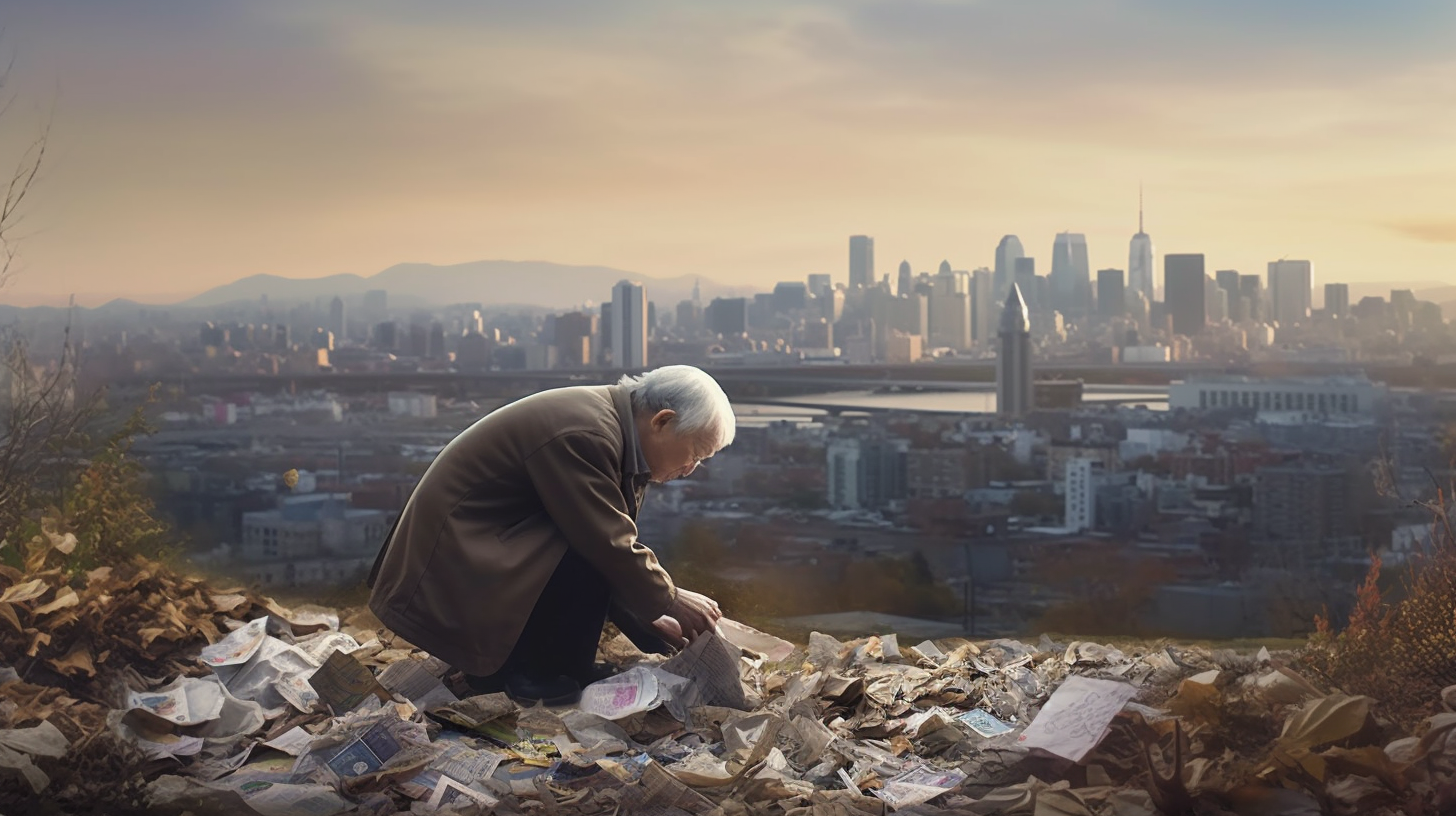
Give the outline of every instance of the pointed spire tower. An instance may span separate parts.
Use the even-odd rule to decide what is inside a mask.
[[[1151,238],[1144,231],[1143,191],[1140,183],[1139,192],[1139,230],[1130,241],[1127,286],[1130,291],[1141,293],[1149,304],[1155,300],[1156,287],[1153,267],[1154,263],[1154,248]]]
[[[1005,416],[1019,417],[1030,413],[1034,404],[1033,397],[1034,385],[1031,354],[1031,343],[1029,311],[1019,286],[1013,283],[1002,311],[999,328],[1000,345],[996,369],[997,377],[998,413]]]

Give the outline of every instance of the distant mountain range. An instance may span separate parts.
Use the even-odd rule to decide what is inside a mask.
[[[186,308],[213,307],[239,301],[256,301],[265,295],[271,303],[308,302],[340,296],[347,301],[359,299],[366,291],[380,289],[389,292],[391,304],[440,306],[456,303],[478,302],[487,305],[529,305],[556,309],[574,307],[588,300],[599,303],[610,299],[612,286],[624,279],[643,283],[649,299],[665,308],[690,297],[695,282],[700,281],[702,298],[750,294],[755,288],[725,286],[713,281],[685,275],[671,278],[656,278],[601,266],[572,266],[539,261],[491,260],[441,266],[421,263],[398,264],[369,277],[347,274],[299,280],[271,275],[254,275],[210,290],[175,305]]]

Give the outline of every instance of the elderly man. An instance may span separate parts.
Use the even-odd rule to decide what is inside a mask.
[[[734,439],[735,421],[728,399],[713,378],[692,366],[668,366],[606,386],[567,387],[537,393],[488,414],[452,440],[430,465],[401,513],[369,576],[371,610],[395,633],[459,669],[476,692],[505,691],[518,701],[565,705],[579,698],[580,688],[611,670],[592,663],[607,614],[640,646],[664,652],[664,643],[678,648],[713,628],[721,614],[713,599],[677,587],[651,550],[639,541],[635,521],[647,484],[681,478]]]

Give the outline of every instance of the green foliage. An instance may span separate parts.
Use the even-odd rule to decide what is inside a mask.
[[[13,497],[16,501],[7,509],[0,537],[13,546],[0,547],[0,562],[30,571],[59,568],[73,575],[100,566],[123,564],[138,556],[158,560],[176,553],[165,524],[153,516],[154,504],[146,491],[146,469],[130,454],[135,436],[151,432],[145,413],[150,397],[99,441],[80,429],[95,426],[100,420],[95,402],[70,410],[87,413],[82,419],[65,423],[70,430],[65,439],[39,438],[31,442],[51,452],[33,475],[28,490]]]
[[[126,561],[137,554],[154,560],[172,553],[166,525],[153,516],[154,504],[146,492],[146,470],[131,454],[134,437],[154,430],[147,424],[143,405],[137,407],[122,425],[106,438],[99,451],[91,458],[62,502],[59,517],[77,537],[78,544],[71,562],[73,571]]]

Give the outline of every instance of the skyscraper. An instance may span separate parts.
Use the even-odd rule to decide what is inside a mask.
[[[1048,277],[1052,293],[1052,308],[1067,314],[1086,314],[1091,296],[1089,263],[1085,235],[1078,233],[1062,232],[1055,237],[1052,253],[1052,266]]]
[[[1132,290],[1143,293],[1150,304],[1156,299],[1154,275],[1154,248],[1152,240],[1144,231],[1143,220],[1142,194],[1140,188],[1139,205],[1139,230],[1130,241],[1127,287]]]
[[[1222,324],[1229,316],[1228,296],[1226,290],[1217,284],[1215,279],[1205,275],[1204,281],[1205,287],[1205,317],[1208,324],[1217,325]]]
[[[1344,283],[1329,283],[1324,285],[1324,309],[1327,316],[1332,317],[1345,317],[1349,315],[1350,305],[1349,285]]]
[[[646,368],[648,364],[647,353],[647,299],[645,289],[641,284],[624,280],[614,286],[612,302],[612,343],[613,363],[616,368],[633,370]]]
[[[1206,322],[1206,298],[1204,260],[1203,254],[1169,254],[1164,257],[1164,273],[1165,307],[1172,320],[1172,326],[1174,333],[1191,337],[1202,333]]]
[[[1240,274],[1239,281],[1240,300],[1246,310],[1245,318],[1256,323],[1263,323],[1265,318],[1264,297],[1262,282],[1257,274]]]
[[[896,294],[900,296],[908,295],[913,293],[913,275],[911,266],[907,260],[902,260],[899,266],[898,271]]]
[[[972,335],[973,343],[983,349],[990,348],[995,338],[997,325],[996,302],[994,291],[994,273],[989,269],[983,267],[972,271],[971,282]]]
[[[1243,306],[1243,298],[1240,289],[1240,273],[1236,270],[1218,270],[1215,274],[1216,285],[1225,292],[1226,306],[1226,316],[1231,322],[1238,323],[1248,319],[1247,311]]]
[[[970,349],[972,341],[972,323],[970,277],[967,272],[945,269],[934,278],[934,288],[930,301],[931,341],[933,345],[943,346],[962,351]]]
[[[1307,322],[1310,310],[1312,295],[1311,262],[1303,260],[1281,260],[1268,263],[1268,285],[1271,297],[1272,317],[1283,328]]]
[[[808,289],[811,295],[817,298],[826,296],[833,288],[831,276],[827,274],[817,273],[812,273],[807,276]]]
[[[858,235],[850,237],[849,288],[869,288],[875,283],[873,238],[869,236]]]
[[[1124,277],[1124,272],[1120,269],[1100,269],[1097,274],[1097,296],[1098,312],[1102,317],[1110,319],[1124,316],[1126,312],[1126,301]]]
[[[1015,281],[1016,265],[1016,260],[1024,257],[1024,248],[1016,235],[1005,235],[1000,241],[995,252],[994,273],[994,296],[999,299],[1009,291],[1011,284]]]
[[[1023,301],[1033,311],[1040,309],[1042,304],[1037,302],[1037,291],[1039,287],[1039,279],[1035,271],[1035,263],[1034,258],[1024,257],[1015,258],[1012,282],[1020,289]]]
[[[333,332],[336,339],[341,342],[347,338],[347,315],[345,303],[341,297],[335,296],[331,301],[330,305],[329,330]]]
[[[1023,416],[1033,409],[1033,375],[1031,353],[1030,320],[1028,309],[1019,286],[1013,283],[1002,311],[999,330],[1000,346],[997,362],[997,375],[998,413],[1010,416]]]
[[[714,298],[707,308],[705,316],[708,330],[712,334],[733,337],[740,336],[746,332],[748,324],[748,299],[740,297],[735,298]]]

